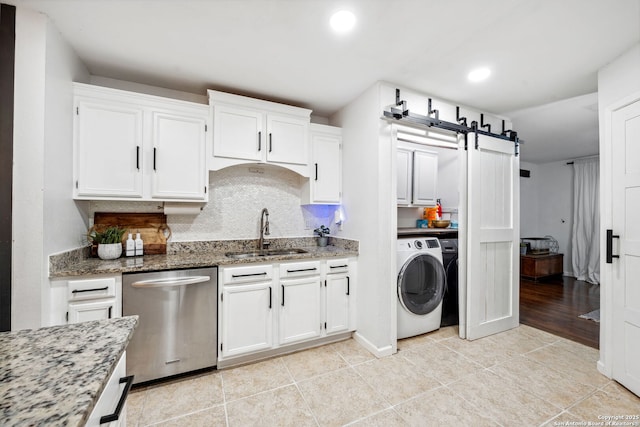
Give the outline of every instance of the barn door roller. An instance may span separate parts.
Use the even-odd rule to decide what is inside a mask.
[[[400,89],[396,89],[395,95],[395,105],[391,106],[388,111],[383,111],[383,118],[393,121],[422,126],[430,128],[432,127],[465,135],[465,149],[467,149],[467,133],[475,133],[475,148],[478,149],[479,144],[478,139],[478,135],[483,135],[514,142],[514,150],[515,156],[519,156],[519,145],[524,142],[519,139],[516,131],[509,129],[505,129],[505,121],[502,119],[502,130],[500,134],[491,132],[491,125],[484,122],[484,112],[480,116],[480,124],[476,121],[472,121],[470,125],[467,124],[467,117],[460,117],[460,107],[456,105],[456,123],[452,122],[440,120],[438,110],[432,108],[432,99],[428,97],[427,112],[427,116],[410,112],[406,101],[401,99],[400,93]]]

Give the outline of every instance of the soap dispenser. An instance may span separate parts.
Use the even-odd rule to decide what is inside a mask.
[[[136,234],[135,245],[135,254],[136,256],[140,256],[143,255],[143,241],[139,232]]]
[[[126,256],[128,257],[135,256],[135,243],[132,237],[132,233],[128,233],[128,237],[126,241]]]

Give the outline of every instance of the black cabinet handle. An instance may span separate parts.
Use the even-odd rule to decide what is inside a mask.
[[[620,235],[615,235],[613,234],[613,230],[607,228],[606,233],[606,263],[612,264],[613,258],[619,258],[619,255],[615,255],[611,252],[613,252],[613,240],[614,238],[619,239]]]
[[[350,280],[349,276],[346,277],[347,281],[347,290],[346,295],[349,296],[350,294]]]
[[[154,146],[153,153],[153,169],[155,172],[156,168],[156,152],[157,150]]]
[[[140,162],[139,164],[140,156],[140,146],[136,146],[136,166],[137,170],[140,170]]]
[[[259,131],[258,134],[258,151],[261,151],[261,133],[263,132]]]
[[[112,317],[112,308],[114,307],[110,306],[108,309],[108,319],[111,319]]]
[[[349,266],[347,265],[337,265],[335,266],[330,266],[331,269],[338,268],[345,268]]]
[[[114,414],[105,415],[100,418],[100,424],[110,423],[118,420],[120,416],[130,390],[134,379],[133,375],[125,377],[119,379],[119,384],[126,383],[115,410]]]
[[[282,295],[282,300],[281,304],[284,308],[285,302],[285,290],[284,285],[281,285]]]
[[[80,289],[75,289],[71,292],[74,294],[79,293],[89,292],[98,291],[108,290],[108,287],[106,286],[102,288]]]
[[[318,163],[315,163],[315,181],[319,180],[318,179]]]
[[[245,274],[233,275],[232,273],[232,278],[247,277],[256,276],[260,276],[267,275],[266,271],[261,273],[257,273]]]
[[[267,151],[271,152],[272,150],[272,135],[273,134],[269,133],[269,150]]]
[[[315,271],[318,269],[314,267],[314,268],[301,269],[291,270],[286,270],[288,274],[289,273],[302,272],[311,271]]]
[[[272,307],[272,287],[269,287],[269,309],[273,308]]]

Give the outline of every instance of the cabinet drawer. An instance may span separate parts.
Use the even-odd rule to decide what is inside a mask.
[[[273,265],[249,265],[251,266],[231,267],[226,267],[222,269],[222,283],[226,284],[233,283],[240,283],[262,281],[271,279],[273,275]]]
[[[116,293],[116,281],[114,277],[109,277],[107,278],[94,279],[72,280],[68,282],[68,299],[70,302],[111,297],[115,297]]]
[[[333,259],[327,260],[327,274],[341,273],[345,273],[349,271],[349,264],[348,259],[344,258],[339,259]]]
[[[305,262],[285,263],[280,265],[280,278],[298,277],[316,275],[320,275],[320,261],[303,261]]]

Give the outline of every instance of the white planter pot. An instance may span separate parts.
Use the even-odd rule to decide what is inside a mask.
[[[99,244],[97,252],[100,259],[107,260],[116,259],[120,257],[122,253],[122,243],[115,243],[113,244]]]

